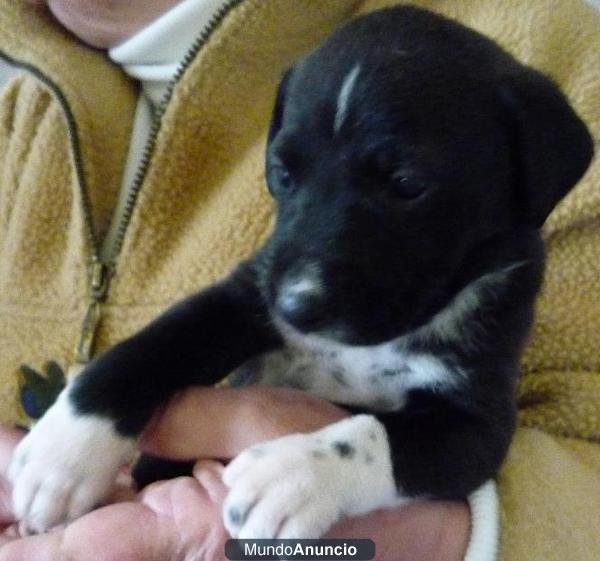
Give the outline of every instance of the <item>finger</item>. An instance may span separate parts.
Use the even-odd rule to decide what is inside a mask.
[[[20,534],[18,530],[18,523],[14,522],[8,525],[5,525],[0,533],[0,548],[5,544],[19,538]]]
[[[203,387],[190,389],[174,397],[167,406],[157,414],[141,437],[140,444],[143,451],[176,459],[228,457],[236,443],[231,440],[236,437],[230,426],[240,418],[240,409],[245,408],[251,397],[229,388],[211,388]]]
[[[317,430],[348,414],[332,404],[301,391],[295,389],[251,386],[243,388],[191,388],[174,398],[142,435],[141,446],[145,452],[177,459],[204,458],[231,458],[253,444],[295,432],[308,432]]]
[[[202,460],[197,462],[194,468],[194,477],[206,491],[212,503],[220,505],[224,502],[227,492],[227,488],[223,482],[222,477],[225,466],[219,462],[208,460]]]
[[[120,471],[117,477],[113,491],[107,501],[108,504],[120,502],[135,501],[137,493],[134,489],[134,483],[130,473],[128,472]]]
[[[0,561],[67,561],[61,552],[61,533],[55,532],[51,533],[27,537],[6,543],[0,547]]]
[[[160,526],[163,533],[167,530],[167,534],[162,541],[172,544],[168,549],[178,552],[176,559],[204,559],[214,561],[222,559],[224,542],[228,538],[221,519],[221,499],[209,490],[209,486],[219,489],[218,494],[224,494],[217,472],[212,469],[201,470],[209,479],[209,484],[205,486],[195,478],[187,477],[180,477],[170,481],[155,483],[146,488],[141,495],[141,501],[160,517]],[[160,561],[175,560],[163,555]],[[149,561],[145,557],[143,561]]]
[[[210,484],[214,481],[222,482],[222,478],[225,467],[220,461],[201,459],[195,463],[193,471],[193,476],[202,483],[205,481]]]
[[[12,488],[6,480],[0,477],[0,528],[2,528],[13,523],[15,520],[12,507]]]

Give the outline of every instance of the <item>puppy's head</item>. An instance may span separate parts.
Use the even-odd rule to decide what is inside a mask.
[[[276,102],[267,149],[267,181],[279,209],[275,230],[266,247],[265,285],[269,302],[278,316],[301,331],[318,333],[351,344],[370,344],[388,340],[418,326],[445,303],[469,259],[489,240],[537,230],[555,205],[582,176],[592,156],[592,144],[586,128],[551,81],[519,63],[486,38],[455,23],[422,10],[404,7],[380,11],[359,19],[333,34],[322,46],[296,64],[283,78]]]

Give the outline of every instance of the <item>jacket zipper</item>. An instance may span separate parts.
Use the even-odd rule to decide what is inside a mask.
[[[89,283],[88,302],[81,329],[80,336],[74,351],[74,359],[77,364],[87,364],[94,355],[96,338],[102,317],[102,307],[108,296],[111,278],[115,272],[117,262],[134,209],[154,151],[156,140],[162,124],[162,118],[171,99],[174,88],[197,55],[231,10],[245,0],[228,0],[216,11],[183,58],[163,97],[154,112],[149,136],[145,145],[140,163],[132,184],[129,188],[117,232],[109,247],[104,247],[96,232],[91,209],[91,202],[84,173],[76,121],[64,94],[52,80],[31,64],[16,60],[0,51],[0,56],[10,64],[28,71],[50,88],[61,105],[65,115],[73,154],[77,181],[81,193],[82,209],[87,237],[90,244],[92,256],[89,268]]]

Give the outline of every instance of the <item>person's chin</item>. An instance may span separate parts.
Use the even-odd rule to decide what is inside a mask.
[[[144,22],[137,26],[131,19],[129,11],[120,15],[114,4],[109,6],[107,0],[81,0],[77,2],[70,0],[35,0],[35,4],[40,5],[47,4],[50,11],[60,24],[84,43],[93,47],[101,49],[108,49],[122,42],[143,26]],[[122,5],[127,8],[125,1]]]

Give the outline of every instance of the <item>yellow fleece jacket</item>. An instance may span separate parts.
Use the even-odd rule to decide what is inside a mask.
[[[102,350],[135,331],[173,302],[218,279],[257,247],[269,232],[272,206],[264,188],[263,155],[266,129],[280,72],[334,28],[355,14],[398,2],[379,0],[247,0],[235,4],[188,65],[161,114],[139,180],[140,188],[118,253],[97,333],[96,350]],[[27,71],[2,91],[0,102],[0,422],[20,420],[17,396],[18,369],[23,362],[38,367],[52,358],[69,367],[90,299],[89,263],[96,252],[115,206],[130,137],[137,92],[133,84],[98,51],[80,45],[43,12],[19,0],[0,0],[0,55],[22,66]],[[600,511],[600,169],[597,159],[581,182],[552,215],[544,228],[549,254],[545,286],[539,302],[533,335],[525,356],[519,394],[522,420],[499,478],[502,510],[502,558],[507,561],[595,561],[600,558],[598,523]],[[600,15],[582,0],[418,0],[412,3],[449,15],[497,40],[518,58],[550,74],[560,84],[597,139],[600,131]]]

